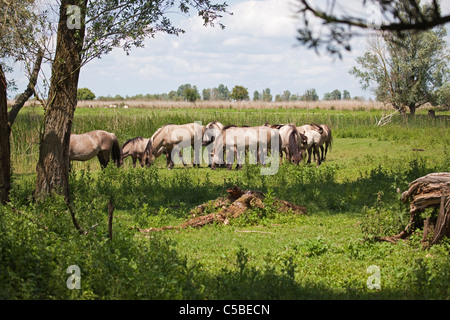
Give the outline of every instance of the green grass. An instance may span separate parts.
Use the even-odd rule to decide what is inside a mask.
[[[450,129],[445,119],[432,120],[420,113],[416,119],[395,119],[392,123],[380,128],[374,126],[374,116],[379,116],[381,111],[275,109],[249,110],[218,109],[122,110],[78,108],[75,115],[74,132],[102,129],[115,132],[121,142],[136,136],[149,137],[161,124],[221,120],[224,124],[303,123],[314,122],[331,124],[335,143],[325,162],[319,167],[303,163],[298,166],[283,164],[275,176],[262,176],[258,165],[245,165],[241,171],[218,169],[213,171],[206,167],[165,169],[165,160],[161,159],[151,168],[132,168],[130,159],[120,170],[111,166],[101,172],[97,160],[75,164],[70,181],[74,209],[81,225],[90,233],[81,237],[73,227],[66,205],[59,197],[36,204],[32,198],[37,157],[38,128],[42,113],[37,109],[25,108],[12,129],[13,163],[15,170],[11,203],[21,214],[6,206],[0,207],[0,298],[63,299],[400,299],[449,299],[450,272],[448,240],[427,250],[421,250],[420,230],[407,241],[395,245],[372,240],[377,235],[390,235],[399,231],[408,221],[407,205],[400,203],[397,188],[404,192],[409,182],[430,172],[450,170],[448,151]],[[145,236],[133,229],[181,224],[190,218],[189,211],[198,205],[226,194],[225,189],[234,185],[247,189],[255,189],[308,208],[308,215],[275,214],[269,205],[265,211],[254,211],[225,225],[212,224],[198,229],[170,230]],[[82,290],[67,290],[67,266],[77,264],[82,272]],[[372,265],[380,267],[381,290],[369,290],[367,268]],[[113,241],[107,239],[107,203],[112,198],[115,207]]]

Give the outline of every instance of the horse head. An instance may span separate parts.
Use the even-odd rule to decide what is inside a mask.
[[[149,166],[155,161],[155,157],[152,151],[152,141],[150,138],[149,140],[146,147],[144,151],[143,157],[144,163],[147,166]]]
[[[216,121],[214,121],[209,123],[203,128],[205,129],[203,133],[202,145],[205,146],[209,145],[209,144],[214,142],[215,138],[221,133],[223,126],[222,124]]]
[[[300,132],[299,131],[300,139],[300,143],[303,147],[304,146],[308,144],[308,140],[307,136]]]

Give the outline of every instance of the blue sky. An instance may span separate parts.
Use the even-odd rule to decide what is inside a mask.
[[[229,9],[234,15],[225,15],[221,21],[226,25],[225,29],[205,27],[193,11],[191,17],[174,13],[171,17],[187,32],[178,36],[159,34],[154,38],[147,41],[145,48],[134,48],[128,56],[119,48],[99,59],[95,59],[82,68],[78,87],[88,87],[98,96],[104,96],[167,93],[182,84],[189,83],[198,87],[199,91],[225,84],[230,90],[236,85],[241,85],[247,88],[251,98],[255,90],[261,91],[269,87],[273,96],[287,90],[294,94],[302,94],[306,89],[315,88],[322,99],[324,92],[329,92],[335,89],[348,90],[352,96],[360,96],[371,97],[370,92],[360,90],[359,81],[347,72],[355,65],[355,58],[362,55],[366,48],[366,40],[363,36],[352,39],[352,53],[345,52],[342,60],[331,57],[324,53],[317,55],[314,51],[301,46],[296,40],[296,32],[299,22],[295,15],[295,2],[291,0],[233,0],[225,1],[229,4]],[[26,78],[17,69],[14,76],[21,92],[26,87]],[[353,11],[364,10],[355,5],[362,1],[351,0],[345,2],[346,7]],[[443,6],[450,7],[449,2],[444,1]],[[50,78],[49,71],[46,71],[46,79]]]

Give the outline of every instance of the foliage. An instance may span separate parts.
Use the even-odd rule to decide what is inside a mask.
[[[183,91],[183,95],[187,101],[191,102],[195,102],[196,100],[200,98],[200,96],[198,92],[196,87],[192,88],[188,88]]]
[[[272,96],[270,88],[267,88],[262,91],[261,99],[264,101],[271,102],[273,100],[273,96]]]
[[[223,84],[219,84],[218,87],[203,89],[202,94],[203,92],[203,100],[224,101],[229,100],[230,98],[230,93],[228,89],[228,87]]]
[[[448,64],[450,56],[445,44],[446,29],[442,27],[435,30],[417,33],[412,31],[404,32],[400,35],[395,35],[388,33],[380,34],[372,38],[369,42],[370,49],[361,57],[357,58],[357,66],[353,67],[349,72],[359,79],[363,89],[370,88],[375,93],[377,100],[392,104],[395,109],[402,111],[404,107],[408,107],[413,115],[417,108],[427,103],[436,104],[437,90],[448,80],[449,74]]]
[[[297,38],[300,43],[317,51],[323,47],[330,54],[342,57],[342,50],[351,51],[351,37],[360,35],[359,31],[372,29],[381,30],[394,34],[398,34],[406,30],[416,33],[431,29],[437,26],[446,24],[450,19],[450,15],[443,15],[441,9],[441,1],[428,2],[422,6],[422,1],[418,0],[402,1],[387,1],[383,0],[361,1],[362,10],[351,10],[354,3],[347,6],[338,5],[334,2],[330,5],[319,5],[307,0],[298,0],[298,7],[297,12],[301,22]]]
[[[442,87],[438,89],[437,94],[437,103],[441,106],[448,108],[450,108],[450,82],[446,82]]]
[[[319,97],[317,93],[316,89],[312,88],[311,89],[307,89],[304,94],[300,97],[300,100],[309,101],[315,101],[319,100]]]
[[[245,87],[237,85],[233,88],[231,95],[230,96],[230,97],[235,100],[240,101],[245,100],[249,100],[249,96],[248,91]]]
[[[95,95],[90,89],[86,88],[79,88],[77,91],[77,100],[91,100],[95,99]]]
[[[335,91],[330,92],[326,92],[324,95],[323,99],[326,100],[341,100],[342,96],[340,91],[337,89],[333,90]]]
[[[285,90],[281,95],[279,94],[278,93],[275,97],[275,101],[278,102],[285,101],[289,101],[291,98],[291,92],[289,90]]]

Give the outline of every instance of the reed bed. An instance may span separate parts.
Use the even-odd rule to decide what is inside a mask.
[[[105,108],[112,107],[122,107],[127,106],[133,108],[164,109],[177,109],[181,108],[200,109],[235,109],[239,110],[244,109],[275,109],[279,108],[294,109],[316,109],[339,110],[359,110],[382,109],[387,107],[384,104],[376,101],[358,101],[352,100],[330,101],[287,101],[277,102],[255,101],[208,101],[200,100],[193,103],[185,101],[166,101],[144,100],[114,100],[112,101],[80,101],[78,104],[79,107],[101,107]]]
[[[137,99],[135,100],[89,100],[79,101],[77,107],[86,108],[122,108],[126,106],[130,108],[159,109],[178,109],[182,108],[195,109],[234,109],[238,110],[245,109],[277,109],[281,108],[288,109],[304,109],[308,110],[315,109],[338,110],[350,110],[354,111],[373,110],[386,110],[391,108],[390,106],[378,101],[342,100],[297,101],[281,101],[277,102],[255,101],[211,101],[199,100],[194,103],[185,101],[174,101],[152,100]],[[38,106],[37,101],[28,101],[25,106]],[[9,104],[15,103],[10,101]]]

